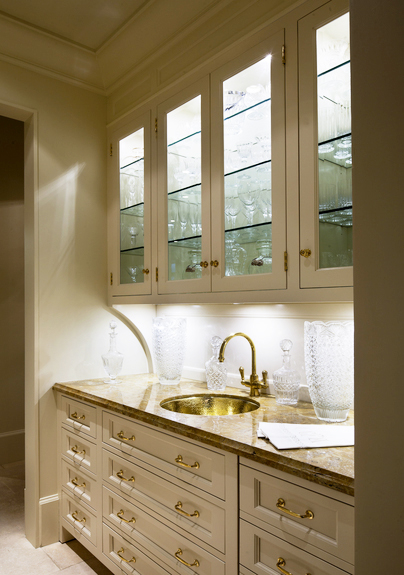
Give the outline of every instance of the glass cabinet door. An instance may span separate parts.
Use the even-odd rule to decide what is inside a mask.
[[[116,150],[114,158],[117,163],[117,179],[114,183],[118,190],[116,196],[118,205],[111,212],[119,217],[114,220],[112,228],[119,230],[115,236],[114,249],[119,255],[115,256],[116,266],[113,282],[113,293],[122,295],[151,293],[150,207],[150,114],[146,114],[126,128],[123,134],[115,134],[115,140],[113,146]]]
[[[282,59],[283,31],[216,72],[212,75],[212,113],[217,115],[212,120],[212,250],[215,267],[212,280],[214,290],[253,290],[286,287],[286,274],[284,268],[284,253],[286,249],[285,222],[284,73]]]
[[[159,228],[159,274],[158,283],[159,293],[176,293],[210,291],[209,206],[209,174],[208,170],[209,128],[207,85],[206,81],[193,86],[190,90],[181,93],[181,100],[176,96],[159,107],[159,204],[158,208]]]
[[[306,50],[301,59],[301,114],[300,118],[301,132],[301,273],[302,287],[332,286],[351,286],[353,258],[352,243],[352,142],[351,125],[349,15],[343,3],[334,1],[331,5],[333,13],[322,8],[302,20],[299,24],[302,51]],[[308,37],[315,52],[315,61],[307,48]],[[309,107],[307,99],[310,92],[316,105]],[[307,126],[311,120],[315,130],[310,131]]]

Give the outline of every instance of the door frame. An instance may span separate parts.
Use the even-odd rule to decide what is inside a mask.
[[[38,313],[39,309],[38,288],[38,145],[37,114],[36,110],[14,105],[8,102],[0,101],[0,115],[24,122],[24,280],[25,354],[25,488],[24,496],[25,510],[25,536],[35,548],[40,545],[39,488],[39,401],[38,352]]]

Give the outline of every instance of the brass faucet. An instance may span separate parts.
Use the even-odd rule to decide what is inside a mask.
[[[260,390],[263,389],[268,388],[267,379],[268,371],[262,371],[263,380],[260,382],[259,377],[256,372],[256,351],[255,346],[252,340],[246,335],[243,333],[239,332],[231,335],[224,339],[221,346],[218,358],[219,362],[223,362],[225,358],[224,357],[224,351],[228,342],[235,336],[241,336],[247,339],[251,347],[252,353],[252,372],[249,381],[245,381],[244,376],[244,368],[240,366],[239,370],[241,377],[241,383],[246,386],[250,387],[250,397],[256,397],[260,396]]]

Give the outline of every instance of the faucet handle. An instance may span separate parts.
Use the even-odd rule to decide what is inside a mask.
[[[245,371],[244,372],[244,367],[241,366],[239,369],[240,374],[241,376],[242,382],[244,381]]]
[[[268,387],[267,380],[268,373],[265,369],[264,371],[262,371],[263,380],[262,383],[264,384],[263,387]]]

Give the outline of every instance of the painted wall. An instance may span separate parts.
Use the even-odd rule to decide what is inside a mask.
[[[404,273],[403,265],[404,239],[403,229],[404,195],[402,164],[402,144],[404,77],[401,72],[404,58],[404,37],[403,33],[404,3],[400,0],[383,3],[377,0],[353,0],[351,4],[352,40],[351,46],[352,76],[354,237],[355,365],[356,406],[355,491],[356,519],[356,575],[370,575],[400,571],[403,563],[403,520],[404,498],[403,416],[404,394],[402,358],[404,314],[403,297]]]
[[[0,390],[1,395],[0,408],[0,464],[24,460],[24,295],[24,126],[22,122],[0,116],[0,264],[2,281],[0,283],[0,331],[1,335],[0,356]]]
[[[36,355],[38,364],[38,396],[36,405],[31,405],[29,409],[38,410],[39,426],[39,489],[38,496],[40,533],[33,545],[44,545],[57,539],[57,462],[55,429],[56,423],[55,399],[51,387],[56,382],[98,377],[103,376],[100,354],[108,349],[108,324],[114,318],[106,307],[106,287],[107,279],[106,256],[106,98],[93,93],[0,61],[0,101],[4,116],[7,105],[34,109],[37,113],[37,141],[38,151],[36,208],[37,212],[37,284],[38,294]],[[124,335],[125,373],[146,371],[147,366],[142,349],[133,334],[118,321],[120,335]]]

